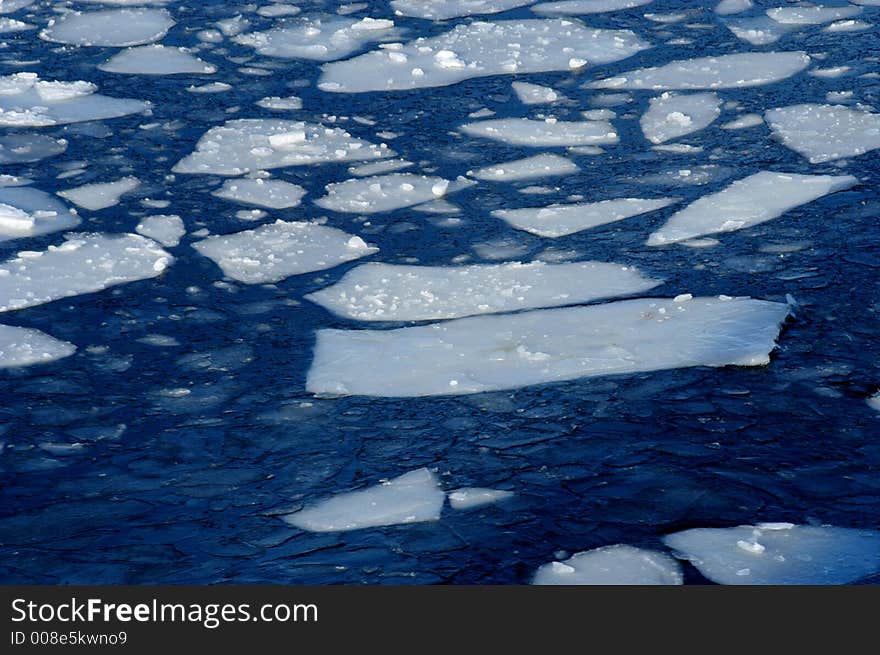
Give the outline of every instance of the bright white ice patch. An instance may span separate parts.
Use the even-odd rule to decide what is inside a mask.
[[[470,174],[477,179],[491,181],[517,181],[534,179],[551,176],[557,176],[573,174],[580,170],[578,166],[568,159],[559,155],[547,153],[537,155],[482,168]]]
[[[137,8],[86,12],[71,12],[49,20],[49,26],[40,32],[40,38],[53,42],[82,46],[106,46],[119,47],[140,45],[154,42],[164,37],[169,29],[175,24],[166,10]]]
[[[748,113],[749,114],[744,114],[732,120],[721,125],[721,129],[730,130],[736,130],[749,128],[758,126],[764,123],[763,119],[760,114]]]
[[[554,89],[544,86],[523,82],[513,82],[512,87],[517,96],[522,103],[527,105],[550,104],[560,99],[560,95]]]
[[[651,0],[565,0],[558,2],[550,2],[538,4],[532,7],[532,11],[539,14],[568,15],[595,14],[634,8],[650,4]]]
[[[114,206],[119,203],[122,195],[131,191],[139,186],[140,182],[137,178],[129,176],[113,182],[88,184],[78,187],[58,192],[58,195],[63,197],[80,207],[94,211]]]
[[[392,0],[391,5],[397,15],[401,15],[433,20],[442,20],[478,14],[493,14],[534,3],[536,0]]]
[[[0,187],[0,242],[23,237],[35,236],[75,227],[80,223],[79,217],[71,212],[64,204],[49,194],[29,187]]]
[[[331,183],[326,186],[327,194],[314,203],[323,208],[339,212],[360,213],[368,214],[389,211],[419,204],[433,200],[475,184],[475,182],[461,178],[451,182],[443,178],[406,173],[394,173],[386,175],[347,180],[339,183]]]
[[[16,258],[0,263],[0,311],[4,312],[39,305],[63,298],[96,292],[115,285],[156,277],[164,271],[173,260],[172,256],[160,248],[158,244],[140,235],[68,234],[64,243],[41,252],[20,252]]]
[[[53,361],[72,355],[76,349],[74,344],[56,339],[38,330],[34,329],[0,325],[0,368],[4,368],[26,366]]]
[[[442,511],[445,496],[435,475],[424,467],[366,489],[337,495],[314,506],[285,516],[284,521],[301,529],[316,532],[331,532],[438,520]]]
[[[174,215],[154,215],[143,218],[136,227],[136,232],[146,237],[153,239],[166,247],[173,247],[179,244],[181,237],[185,235],[186,231],[184,224],[180,216]]]
[[[811,104],[807,103],[770,110],[765,113],[765,117],[775,135],[781,140],[784,145],[805,157],[812,163],[821,163],[847,157],[858,156],[880,147],[880,114],[861,111],[837,105]]]
[[[510,491],[485,488],[462,488],[449,492],[448,497],[450,505],[454,510],[466,510],[490,504],[496,503],[514,496],[514,493]]]
[[[146,45],[121,51],[97,67],[105,72],[125,74],[160,75],[191,74],[211,74],[216,72],[216,67],[197,58],[184,48],[160,45]]]
[[[361,238],[327,226],[303,222],[286,222],[279,220],[272,224],[263,225],[257,228],[232,234],[210,236],[192,245],[201,254],[213,260],[222,270],[225,276],[249,284],[276,282],[290,276],[325,269],[378,252],[378,248],[367,245]]]
[[[562,562],[556,561],[538,568],[531,584],[540,585],[683,585],[683,576],[680,564],[666,554],[624,545],[613,545],[578,553]]]
[[[512,315],[475,316],[431,325],[388,330],[346,330],[324,329],[318,331],[314,359],[307,377],[307,390],[315,394],[408,397],[478,393],[579,378],[696,366],[753,366],[767,364],[782,322],[789,312],[789,305],[746,298],[685,298],[678,301],[666,299],[638,299],[589,306],[531,311]]]
[[[715,12],[720,15],[730,15],[740,13],[749,9],[753,6],[753,0],[721,0],[715,8]]]
[[[596,299],[641,293],[659,285],[661,281],[645,277],[635,268],[610,263],[584,262],[549,264],[543,262],[491,264],[441,267],[369,263],[352,269],[336,284],[306,296],[310,300],[342,316],[363,321],[416,321],[455,318],[472,315],[586,303]]]
[[[641,129],[648,140],[655,144],[659,144],[675,138],[701,130],[709,125],[720,115],[722,100],[714,93],[677,94],[667,92],[651,100],[649,108],[640,120]]]
[[[565,204],[555,204],[543,207],[491,211],[492,216],[502,219],[514,227],[544,237],[560,237],[648,212],[658,210],[676,202],[676,198],[643,199],[639,198],[621,198],[589,203]]]
[[[840,585],[850,583],[880,571],[880,532],[835,527],[798,525],[787,523],[773,523],[723,528],[702,528],[687,530],[666,536],[664,542],[696,566],[704,576],[720,584],[744,585]]]
[[[794,7],[779,7],[766,10],[766,14],[775,21],[782,24],[797,25],[814,25],[852,17],[861,13],[860,7],[850,7],[796,6]]]
[[[273,209],[284,209],[298,206],[306,192],[301,186],[281,180],[256,178],[257,179],[244,179],[226,180],[220,189],[213,192],[212,195],[237,202]]]
[[[792,208],[808,203],[828,194],[847,189],[857,184],[858,180],[852,176],[810,175],[762,171],[743,179],[738,180],[719,192],[702,197],[673,215],[665,225],[650,235],[646,245],[657,246],[678,242],[705,235],[738,230],[776,218]]]
[[[579,121],[535,120],[524,118],[505,118],[465,124],[459,129],[467,135],[487,138],[514,145],[541,147],[616,144],[619,140],[617,132],[608,121]]]

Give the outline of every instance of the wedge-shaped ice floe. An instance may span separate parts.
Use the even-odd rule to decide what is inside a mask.
[[[760,86],[786,79],[805,69],[811,61],[807,53],[797,51],[793,52],[760,52],[742,53],[675,61],[662,66],[640,69],[588,84],[587,88],[614,89],[641,89],[664,90],[687,89],[718,89]]]
[[[850,6],[835,7],[827,6],[796,6],[792,7],[777,7],[766,10],[766,14],[775,21],[783,24],[800,25],[814,25],[852,17],[860,13],[862,8]]]
[[[465,16],[480,14],[493,14],[532,4],[537,0],[392,0],[391,5],[396,14],[400,15],[433,20],[445,20]]]
[[[72,355],[77,348],[71,343],[56,339],[38,330],[34,329],[0,325],[0,368],[4,368],[25,366],[53,361]]]
[[[315,505],[283,517],[285,522],[301,529],[316,532],[327,532],[351,530],[438,520],[442,512],[445,496],[435,475],[426,468],[410,472],[367,489],[340,494]]]
[[[531,583],[537,585],[683,585],[683,576],[680,564],[674,559],[663,553],[618,544],[578,553],[563,561],[555,561],[539,568]]]
[[[331,227],[305,222],[286,222],[279,220],[272,224],[263,225],[257,228],[232,234],[210,236],[192,245],[201,254],[211,259],[222,269],[225,276],[246,283],[253,284],[279,281],[289,276],[326,269],[377,252],[377,248],[369,246],[360,238]]]
[[[85,81],[65,82],[40,80],[36,73],[24,72],[0,77],[0,126],[13,127],[41,127],[86,121],[109,119],[140,112],[148,108],[148,103],[138,100],[113,98],[97,94],[95,85]]]
[[[59,195],[72,202],[80,207],[94,211],[114,206],[120,202],[121,196],[137,188],[140,184],[140,180],[132,175],[112,182],[87,184],[74,188],[58,192]]]
[[[322,61],[331,61],[344,58],[371,42],[384,40],[397,36],[393,21],[385,19],[376,19],[368,17],[362,19],[337,16],[307,16],[296,18],[268,31],[236,35],[233,39],[236,43],[255,48],[261,55],[273,57],[306,59]]]
[[[596,299],[640,293],[657,286],[661,281],[645,277],[635,268],[618,264],[588,261],[582,262],[551,264],[541,262],[467,265],[446,267],[398,265],[379,263],[368,263],[352,269],[335,284],[305,297],[339,315],[363,321],[416,321],[454,318],[472,315],[586,303]]]
[[[847,157],[858,156],[880,147],[880,113],[871,113],[848,108],[844,106],[806,103],[765,111],[765,117],[775,135],[784,145],[805,157],[812,163],[821,163]]]
[[[394,154],[385,144],[375,145],[352,136],[343,129],[319,124],[278,119],[238,119],[210,129],[198,141],[195,152],[182,159],[172,170],[177,173],[199,173],[225,175],[241,175],[247,172],[299,165],[376,159],[390,156]]]
[[[530,157],[506,162],[478,169],[470,174],[477,179],[491,181],[514,181],[534,179],[551,176],[569,175],[579,171],[579,167],[570,160],[562,156],[550,153],[544,153]]]
[[[319,88],[325,91],[350,93],[389,90],[401,90],[450,85],[472,78],[502,74],[516,74],[578,69],[587,63],[598,64],[621,60],[649,47],[647,43],[630,31],[592,29],[573,19],[530,19],[462,24],[439,36],[419,39],[405,44],[386,44],[378,50],[345,61],[325,64]]]
[[[460,488],[449,492],[448,497],[450,505],[454,510],[466,510],[490,504],[496,503],[514,496],[514,492],[510,491],[485,488],[479,488],[472,487],[468,488]]]
[[[51,246],[45,251],[23,251],[15,258],[0,263],[0,312],[15,310],[47,303],[58,299],[101,291],[112,286],[159,276],[173,261],[173,257],[151,240],[136,234],[109,235],[105,234],[68,234],[64,243],[58,246]]]
[[[280,180],[256,178],[250,179],[226,180],[220,189],[213,192],[214,196],[246,204],[275,209],[284,209],[298,206],[306,192],[301,186]]]
[[[531,105],[547,104],[555,102],[560,99],[560,95],[552,88],[540,85],[523,82],[513,82],[511,86],[522,104]]]
[[[555,204],[539,207],[491,211],[491,215],[505,221],[515,228],[526,231],[539,236],[552,238],[564,236],[645,213],[658,210],[677,202],[678,198],[658,198],[654,199],[632,198],[622,198],[589,203]]]
[[[854,582],[880,571],[880,532],[825,526],[795,525],[788,523],[765,523],[729,528],[700,528],[687,530],[666,536],[664,542],[699,569],[704,576],[720,584],[746,585],[839,585]]]
[[[71,228],[77,226],[81,220],[73,213],[61,202],[49,194],[30,187],[0,187],[0,241],[40,235]]]
[[[522,118],[490,119],[489,120],[465,124],[460,128],[465,134],[487,138],[514,145],[541,147],[616,144],[619,140],[617,132],[608,121],[559,121],[554,119],[537,120]]]
[[[216,72],[216,67],[203,61],[184,48],[160,45],[144,45],[123,50],[98,66],[100,70],[111,73],[149,75],[202,74],[211,74]]]
[[[640,120],[641,129],[647,139],[656,145],[703,129],[709,125],[720,115],[722,100],[713,92],[686,94],[681,94],[667,92],[651,100],[649,108]]]
[[[657,246],[683,241],[704,235],[738,230],[776,218],[792,208],[811,202],[823,196],[850,188],[858,183],[857,178],[849,175],[838,176],[785,173],[763,171],[734,182],[723,190],[700,198],[673,215],[665,225],[650,235],[646,245]]]
[[[181,238],[185,235],[186,231],[183,221],[178,215],[153,215],[143,218],[136,227],[136,232],[146,237],[153,239],[166,247],[173,247],[178,245]]]
[[[558,2],[547,2],[538,4],[532,7],[533,12],[540,14],[561,15],[577,15],[602,13],[634,8],[650,4],[653,0],[566,0]]]
[[[313,363],[307,377],[307,389],[315,394],[407,397],[477,393],[587,377],[695,366],[766,365],[783,321],[789,312],[789,305],[746,298],[683,298],[671,299],[638,299],[589,306],[531,311],[512,315],[475,316],[431,325],[388,330],[318,330]]]
[[[49,20],[49,26],[40,32],[40,38],[54,42],[82,46],[104,46],[119,47],[140,45],[154,42],[164,37],[174,22],[166,10],[158,9],[136,8],[132,9],[115,9],[87,12],[70,12]]]
[[[327,195],[316,200],[315,204],[323,208],[339,212],[360,213],[378,213],[408,207],[436,199],[477,183],[461,178],[451,181],[435,176],[428,176],[406,173],[390,173],[392,174],[347,180],[339,183],[331,183],[326,186]]]

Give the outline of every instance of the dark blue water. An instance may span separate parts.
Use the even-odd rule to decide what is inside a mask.
[[[37,328],[78,345],[78,354],[55,363],[0,373],[0,581],[7,583],[523,583],[559,550],[573,552],[616,543],[658,548],[663,534],[692,527],[724,527],[761,521],[814,522],[861,528],[880,528],[880,415],[864,402],[880,385],[877,275],[880,268],[880,160],[875,152],[851,160],[814,165],[771,139],[767,126],[737,131],[717,129],[737,114],[803,102],[824,102],[827,91],[852,91],[855,102],[879,105],[878,66],[880,28],[833,35],[811,26],[761,48],[740,41],[710,12],[690,3],[659,0],[644,8],[585,18],[587,25],[632,29],[657,46],[621,62],[580,72],[490,77],[447,87],[396,93],[332,94],[318,91],[319,63],[263,58],[229,40],[196,53],[219,68],[215,75],[154,77],[105,74],[95,68],[116,49],[66,47],[39,41],[33,31],[5,36],[0,73],[32,70],[45,79],[93,81],[107,95],[150,100],[153,115],[35,130],[3,130],[3,134],[36,132],[69,140],[66,153],[33,164],[6,164],[2,172],[31,178],[46,192],[135,174],[143,185],[113,208],[83,214],[83,231],[130,232],[147,213],[179,213],[190,233],[172,250],[176,263],[161,277],[2,315],[3,323]],[[451,228],[432,216],[407,209],[360,218],[322,210],[311,203],[328,183],[349,178],[344,163],[273,170],[275,177],[303,185],[309,193],[300,207],[270,212],[270,219],[327,221],[380,247],[374,261],[442,265],[463,254],[480,263],[502,246],[523,262],[550,251],[572,251],[577,258],[626,262],[667,281],[655,294],[742,295],[781,301],[790,293],[798,303],[768,367],[678,370],[583,380],[468,396],[418,399],[315,398],[303,389],[317,328],[362,328],[302,299],[303,295],[336,281],[357,262],[263,287],[222,281],[220,269],[189,246],[199,228],[222,234],[255,227],[234,217],[242,207],[211,196],[221,178],[168,174],[207,129],[233,118],[281,117],[320,121],[331,114],[351,134],[378,143],[377,130],[401,134],[388,144],[404,157],[446,176],[538,152],[457,134],[469,113],[488,106],[498,117],[549,114],[575,121],[596,93],[578,87],[589,80],[681,58],[776,48],[825,54],[816,67],[852,66],[847,77],[824,79],[801,74],[770,86],[720,92],[743,109],[724,112],[716,125],[681,140],[704,148],[685,156],[652,151],[637,125],[652,93],[636,91],[633,103],[616,107],[621,143],[598,156],[574,155],[580,174],[537,181],[554,189],[545,196],[522,195],[521,184],[482,183],[452,196],[464,222]],[[643,241],[679,206],[554,240],[527,235],[490,216],[491,209],[561,202],[574,193],[593,201],[610,197],[674,195],[690,201],[767,167],[797,173],[851,173],[863,182],[760,225],[721,236],[715,248],[646,248]],[[327,534],[304,533],[281,522],[279,514],[425,466],[437,470],[445,488],[484,486],[515,491],[512,501],[465,512],[446,510],[438,522]],[[244,4],[208,1],[168,7],[178,22],[162,43],[196,47],[195,31],[247,10]],[[510,90],[515,79],[552,86],[576,102],[526,108]],[[712,165],[713,179],[701,187],[645,180],[648,176]],[[0,244],[0,259],[59,242],[57,234]],[[468,18],[439,23],[397,17],[412,37],[437,34]],[[273,112],[254,105],[261,97],[293,95],[303,98],[301,111]],[[658,26],[642,14],[685,9],[694,14],[681,23]],[[13,16],[43,27],[52,3],[40,3]],[[192,94],[185,88],[214,81],[234,85],[226,94]],[[73,161],[89,162],[86,172],[72,179],[55,179]],[[180,345],[160,347],[137,341],[155,333],[175,338]],[[392,17],[386,3],[373,0],[368,16]],[[302,2],[304,13],[335,9],[335,3]],[[266,66],[272,76],[243,75],[239,66]],[[144,197],[171,201],[166,210],[144,208]],[[253,29],[267,29],[273,21],[248,12]],[[534,17],[524,8],[487,19]],[[866,7],[861,19],[878,24],[880,11]],[[378,121],[373,128],[349,120],[357,115]],[[664,45],[678,36],[694,39],[691,45]],[[50,444],[82,444],[63,454]],[[689,567],[687,581],[705,581]],[[39,61],[22,68],[11,60]]]

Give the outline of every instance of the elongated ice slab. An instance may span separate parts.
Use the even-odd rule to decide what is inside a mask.
[[[792,208],[811,202],[825,195],[850,188],[858,183],[857,177],[847,176],[810,175],[763,171],[732,183],[722,191],[702,197],[673,215],[665,225],[650,235],[646,245],[657,246],[686,240],[704,235],[738,230],[776,218]]]
[[[541,147],[616,144],[619,140],[617,132],[608,121],[573,121],[537,120],[522,118],[490,119],[489,120],[465,124],[459,129],[467,135],[487,138],[514,145]]]
[[[549,2],[537,4],[532,7],[532,11],[539,14],[566,15],[577,15],[602,13],[634,8],[650,4],[653,0],[566,0],[558,2]]]
[[[727,26],[736,37],[753,45],[766,45],[774,43],[791,31],[795,30],[799,26],[779,23],[764,15],[759,16],[737,17],[724,21]]]
[[[161,274],[173,261],[173,257],[151,240],[136,234],[111,235],[101,234],[68,234],[64,243],[58,246],[50,246],[46,251],[20,252],[16,258],[0,263],[0,312],[15,310],[47,303],[58,299],[96,292],[116,285],[155,277]]]
[[[477,179],[491,181],[514,181],[535,179],[543,177],[569,175],[577,172],[580,168],[570,160],[562,156],[550,153],[544,153],[530,157],[506,162],[482,168],[472,172],[471,176]]]
[[[36,329],[0,325],[0,368],[5,368],[25,366],[53,361],[72,355],[76,351],[76,347],[71,343],[54,338]]]
[[[530,105],[547,104],[555,102],[560,99],[560,95],[553,89],[545,86],[523,82],[513,82],[511,86],[522,104]]]
[[[590,203],[558,204],[539,207],[492,211],[491,215],[505,221],[515,228],[540,236],[554,238],[568,235],[587,229],[614,222],[651,211],[656,211],[676,202],[677,198],[658,198],[654,199],[632,198],[621,198]]]
[[[352,136],[343,129],[319,124],[278,119],[240,119],[229,121],[221,126],[211,128],[198,141],[195,152],[182,159],[172,170],[177,173],[199,173],[225,175],[239,175],[249,172],[290,166],[349,161],[369,160],[387,157],[394,154],[385,144],[375,145]]]
[[[765,117],[775,135],[784,145],[805,157],[812,163],[821,163],[847,157],[859,156],[880,147],[880,114],[857,110],[842,106],[806,103],[765,111]]]
[[[679,94],[667,92],[650,101],[649,108],[640,120],[641,129],[647,139],[656,145],[703,129],[709,125],[720,115],[722,100],[714,93]]]
[[[662,66],[640,69],[588,84],[586,88],[615,89],[641,89],[664,90],[687,89],[716,89],[750,87],[768,84],[788,78],[805,69],[810,63],[810,57],[803,52],[751,52],[675,61]]]
[[[788,305],[746,298],[697,298],[681,300],[657,299],[628,300],[599,305],[531,311],[517,314],[469,317],[431,325],[388,330],[318,330],[313,363],[307,377],[307,389],[316,394],[406,397],[479,393],[578,378],[696,366],[754,366],[767,364],[781,325],[789,311]]]
[[[364,490],[345,493],[330,498],[313,506],[285,516],[285,522],[301,529],[316,532],[332,532],[438,520],[442,511],[445,496],[435,475],[423,467]]]
[[[290,276],[329,268],[377,252],[377,248],[368,246],[361,238],[327,226],[303,222],[286,222],[279,220],[272,224],[263,225],[257,228],[232,234],[210,236],[192,245],[201,254],[211,259],[222,269],[225,276],[249,284],[276,282]]]
[[[435,37],[423,38],[404,44],[385,44],[377,50],[345,61],[325,64],[319,86],[323,91],[353,93],[370,91],[401,90],[450,85],[472,78],[502,74],[547,72],[579,69],[587,63],[595,64],[606,63],[626,58],[651,46],[630,31],[592,29],[573,19],[532,19],[489,22],[478,21],[457,26],[450,31]]]
[[[813,6],[778,7],[766,10],[766,14],[775,21],[783,24],[798,25],[814,25],[852,17],[858,15],[862,10],[858,7],[849,6],[839,7]]]
[[[38,134],[11,134],[0,137],[0,164],[34,162],[63,153],[67,149],[68,142],[63,139],[57,139]]]
[[[140,179],[130,176],[112,182],[87,184],[82,186],[58,192],[59,195],[80,207],[94,211],[113,206],[119,203],[122,195],[136,189],[140,184]]]
[[[563,561],[555,561],[539,568],[531,582],[536,585],[683,585],[683,576],[680,564],[666,554],[619,544],[578,553]]]
[[[82,46],[104,46],[119,47],[141,45],[154,42],[162,38],[175,23],[167,11],[158,9],[135,8],[137,9],[116,9],[87,12],[70,12],[49,20],[49,26],[40,32],[40,38],[54,42]]]
[[[153,215],[143,218],[136,227],[136,232],[146,237],[153,239],[166,247],[173,247],[178,245],[181,238],[185,235],[186,230],[183,222],[179,215]]]
[[[551,264],[541,262],[492,264],[440,267],[368,263],[352,269],[335,284],[305,297],[340,315],[362,321],[415,321],[454,318],[473,315],[585,303],[596,299],[640,293],[659,285],[661,281],[645,277],[635,268],[618,264],[588,261],[582,262]]]
[[[280,180],[256,178],[258,179],[248,179],[226,180],[220,189],[213,192],[214,196],[246,204],[275,209],[284,209],[298,206],[306,192],[301,186]]]
[[[461,488],[449,492],[448,497],[450,505],[454,510],[466,510],[491,504],[496,503],[514,496],[514,492],[504,490],[500,490],[485,488]]]
[[[390,211],[431,201],[476,183],[462,178],[451,182],[437,176],[424,176],[407,173],[390,173],[392,174],[347,180],[339,183],[332,183],[326,186],[327,194],[323,197],[316,200],[315,204],[323,208],[339,212],[360,213],[367,214]]]
[[[80,223],[80,218],[69,210],[68,207],[48,193],[29,187],[0,187],[0,242],[12,239],[41,235],[74,227]]]
[[[753,0],[722,0],[715,6],[715,12],[720,15],[730,15],[740,13],[749,9],[753,6]]]
[[[838,585],[850,583],[880,571],[880,532],[825,526],[794,525],[789,523],[767,523],[729,528],[700,528],[687,530],[666,536],[664,542],[699,569],[704,576],[720,584],[749,585]]]
[[[493,14],[532,4],[537,0],[392,0],[391,5],[396,14],[400,15],[433,20],[442,20],[479,14]]]
[[[163,45],[146,45],[126,49],[118,53],[105,62],[99,65],[99,69],[105,72],[124,74],[157,75],[196,74],[211,74],[216,72],[216,67],[203,61],[183,48]]]

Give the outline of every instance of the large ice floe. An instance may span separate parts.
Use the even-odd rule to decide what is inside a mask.
[[[0,312],[15,310],[47,303],[58,299],[100,291],[112,286],[159,276],[174,259],[155,242],[137,234],[108,235],[104,234],[67,234],[65,242],[57,246],[50,246],[44,251],[22,251],[14,258],[0,263]]]
[[[346,180],[339,183],[331,183],[326,186],[327,194],[323,197],[316,200],[315,204],[325,209],[341,212],[369,214],[390,211],[431,201],[477,183],[462,178],[452,181],[443,178],[406,173],[391,173],[391,174]]]
[[[313,506],[284,516],[284,522],[301,529],[316,532],[331,532],[439,520],[446,498],[435,475],[427,469],[421,468],[363,490],[344,493],[330,498]]]
[[[474,316],[436,324],[388,330],[319,329],[313,362],[307,377],[307,390],[315,394],[405,397],[476,393],[586,377],[695,366],[754,366],[767,364],[781,325],[790,310],[786,304],[743,298],[683,296],[672,299],[637,299],[580,307],[535,310],[511,315]]]
[[[112,182],[100,183],[93,183],[58,192],[60,196],[83,208],[94,211],[114,206],[120,202],[121,196],[137,188],[140,184],[140,180],[132,175]]]
[[[365,17],[361,19],[337,16],[307,16],[299,17],[267,31],[242,34],[236,36],[232,39],[237,43],[255,48],[261,55],[282,58],[296,58],[323,61],[331,61],[344,58],[371,42],[386,40],[398,36],[392,20]]]
[[[738,180],[719,192],[702,197],[674,214],[666,224],[649,236],[647,246],[657,246],[683,241],[704,235],[738,230],[776,218],[792,208],[811,202],[823,196],[858,185],[858,179],[849,175],[811,175],[762,171],[748,177]]]
[[[481,264],[461,266],[421,266],[368,263],[352,269],[335,284],[305,297],[339,315],[363,321],[416,321],[454,318],[472,315],[586,303],[596,299],[640,293],[659,285],[661,281],[645,277],[634,267],[610,263],[588,261],[553,264],[539,262],[525,263]]]
[[[703,129],[709,125],[720,115],[722,100],[713,92],[686,94],[679,94],[667,92],[650,101],[649,108],[640,120],[641,129],[646,138],[654,144],[659,144]]]
[[[73,11],[51,19],[48,26],[40,32],[40,38],[54,42],[80,46],[102,46],[121,47],[147,44],[161,39],[175,23],[168,12],[162,9],[128,8],[86,12]]]
[[[791,7],[778,7],[767,9],[766,14],[775,21],[783,24],[794,25],[815,25],[853,17],[862,11],[860,7],[848,6],[835,7],[827,6],[795,6]]]
[[[254,229],[226,235],[214,235],[192,244],[199,253],[213,260],[222,270],[225,276],[249,284],[276,282],[290,276],[324,269],[377,252],[377,248],[367,245],[361,238],[331,227],[307,222],[286,222],[279,220],[272,224],[263,225]]]
[[[277,119],[238,119],[210,129],[199,139],[195,151],[176,164],[172,170],[177,173],[200,173],[235,176],[255,171],[298,165],[379,159],[395,154],[384,144],[376,145],[352,136],[343,129],[314,123]]]
[[[854,582],[880,571],[880,532],[825,526],[796,525],[789,523],[764,523],[730,528],[700,528],[687,530],[666,536],[664,542],[699,569],[704,576],[721,584],[746,585],[839,585]]]
[[[715,6],[715,12],[720,15],[729,15],[741,13],[749,9],[753,6],[753,0],[722,0]]]
[[[442,20],[479,14],[493,14],[532,4],[537,0],[392,0],[390,3],[396,14],[432,20]]]
[[[630,31],[593,29],[574,19],[530,19],[489,22],[478,21],[457,26],[450,31],[434,37],[420,38],[405,44],[385,44],[375,51],[344,61],[325,64],[318,87],[324,91],[353,93],[370,91],[401,90],[450,85],[472,78],[502,74],[547,72],[579,69],[586,64],[600,64],[621,60],[649,47],[647,43]]]
[[[573,174],[580,170],[578,166],[565,157],[551,153],[544,153],[538,155],[485,167],[469,173],[473,177],[480,180],[493,181],[513,181],[528,180],[551,176],[559,176]]]
[[[553,238],[565,236],[587,229],[614,222],[645,213],[658,210],[677,202],[678,198],[658,198],[654,199],[634,198],[620,198],[588,203],[554,204],[540,207],[494,210],[490,214],[505,221],[515,228],[540,236]]]
[[[49,362],[72,355],[77,348],[71,343],[56,339],[36,329],[0,325],[0,368],[16,367]]]
[[[203,61],[184,48],[156,44],[129,48],[119,52],[97,67],[104,72],[124,74],[153,75],[200,74],[212,74],[216,71],[216,67]]]
[[[759,52],[739,53],[677,61],[657,67],[639,69],[587,84],[587,88],[604,89],[639,89],[662,90],[691,89],[716,89],[750,87],[768,84],[788,78],[805,69],[811,61],[807,53],[796,51],[792,52]]]
[[[531,10],[539,14],[564,15],[571,15],[594,14],[630,9],[650,4],[653,0],[564,0],[559,2],[547,2],[534,5]]]
[[[563,561],[557,561],[541,566],[535,574],[531,583],[537,585],[683,585],[683,576],[680,564],[674,559],[663,553],[618,544],[578,553]]]
[[[617,144],[620,138],[611,123],[603,120],[583,121],[559,121],[555,119],[538,120],[523,118],[489,119],[488,120],[465,124],[459,130],[470,136],[478,136],[514,145],[539,147]]]
[[[765,111],[765,117],[775,135],[784,145],[805,157],[812,163],[821,163],[847,157],[859,156],[880,147],[880,113],[871,113],[837,105],[806,103]]]
[[[213,191],[212,195],[237,202],[273,209],[284,209],[298,206],[306,192],[302,187],[282,180],[256,178],[254,179],[244,179],[226,180],[220,189]]]
[[[0,241],[40,235],[72,228],[79,224],[80,218],[69,210],[68,207],[48,193],[29,187],[0,187]]]
[[[13,127],[42,127],[79,122],[115,118],[143,111],[149,107],[148,103],[139,100],[113,98],[97,94],[95,85],[85,81],[66,82],[40,80],[36,73],[23,72],[0,77],[0,126]]]

